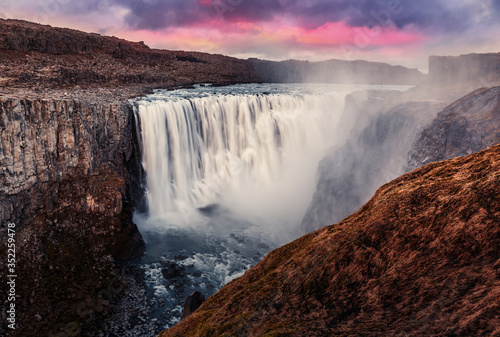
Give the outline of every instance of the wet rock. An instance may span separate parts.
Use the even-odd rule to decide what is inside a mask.
[[[207,216],[214,215],[219,212],[220,206],[217,204],[212,204],[204,207],[198,208],[199,211]]]
[[[184,307],[182,318],[183,319],[187,317],[193,313],[196,309],[198,309],[205,300],[205,296],[201,293],[197,291],[194,291],[193,293],[189,295],[185,302]]]
[[[177,263],[170,261],[164,261],[162,264],[162,274],[166,280],[170,281],[174,281],[186,275],[185,271],[185,267],[177,264]]]
[[[178,255],[174,256],[174,260],[178,261],[182,261],[187,259],[189,257],[181,254]]]

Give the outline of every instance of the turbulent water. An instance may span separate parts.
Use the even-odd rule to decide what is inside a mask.
[[[136,214],[136,220],[146,240],[148,255],[144,268],[152,286],[152,297],[167,302],[169,324],[177,323],[185,297],[195,289],[210,295],[261,259],[268,251],[301,235],[300,222],[314,193],[316,169],[326,150],[340,140],[338,136],[341,127],[337,123],[344,107],[345,96],[352,91],[372,87],[353,87],[334,85],[289,85],[244,85],[219,88],[199,87],[193,90],[159,91],[136,102],[136,116],[140,131],[143,166],[146,176],[148,214]],[[165,261],[173,261],[182,271],[182,276],[165,279],[160,271],[165,268]]]

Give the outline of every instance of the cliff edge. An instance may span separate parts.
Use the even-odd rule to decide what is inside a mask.
[[[500,85],[500,53],[487,53],[483,54],[470,54],[455,56],[429,56],[429,73],[426,79],[407,93],[409,97],[416,97],[428,99],[451,100],[456,100],[478,88],[494,86]]]

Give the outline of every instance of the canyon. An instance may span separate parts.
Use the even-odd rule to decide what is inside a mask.
[[[395,321],[388,331],[417,334],[430,327],[436,334],[453,324],[458,327],[450,334],[464,335],[471,331],[489,333],[499,324],[492,315],[497,294],[498,245],[498,174],[498,147],[455,161],[432,164],[385,185],[370,199],[381,184],[428,163],[471,154],[499,143],[500,54],[481,54],[452,57],[429,57],[429,76],[412,69],[371,62],[333,60],[324,62],[245,60],[205,53],[151,49],[142,43],[15,20],[0,20],[0,223],[1,253],[5,255],[6,224],[15,222],[19,281],[18,330],[8,336],[37,334],[56,335],[75,331],[89,336],[103,327],[134,274],[127,269],[127,262],[140,257],[146,248],[132,217],[134,210],[145,208],[141,152],[132,99],[159,89],[189,88],[200,82],[216,86],[239,83],[323,81],[337,83],[417,84],[410,92],[392,95],[376,92],[354,93],[347,97],[344,119],[349,140],[343,147],[331,149],[318,168],[316,193],[303,221],[305,231],[319,230],[272,253],[242,277],[208,300],[201,309],[164,335],[294,334],[324,335],[326,331],[351,332],[381,331],[381,322]],[[456,303],[479,301],[476,318],[465,314],[471,307],[458,308]],[[0,261],[0,281],[5,285],[5,260]],[[424,266],[423,253],[434,259],[432,266]],[[332,163],[343,162],[344,169],[331,172]],[[405,291],[397,296],[389,290],[397,285]],[[425,224],[437,220],[429,237]],[[418,291],[407,285],[418,279]],[[287,297],[290,289],[296,290],[296,297]],[[465,267],[456,270],[456,260]],[[101,297],[103,289],[112,298]],[[263,317],[273,317],[266,326]],[[404,260],[394,258],[403,251]]]

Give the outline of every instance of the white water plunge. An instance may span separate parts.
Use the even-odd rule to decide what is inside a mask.
[[[146,173],[149,214],[148,226],[158,229],[176,227],[191,227],[197,230],[210,230],[219,225],[218,231],[227,229],[217,221],[209,221],[213,214],[207,214],[206,209],[216,209],[253,225],[245,227],[246,232],[265,233],[272,241],[284,243],[300,235],[299,224],[314,193],[316,169],[326,150],[335,143],[338,118],[343,110],[345,96],[348,92],[344,90],[325,93],[297,94],[268,94],[264,95],[236,94],[168,100],[143,100],[138,102],[136,115],[139,121],[142,141],[142,163]]]

